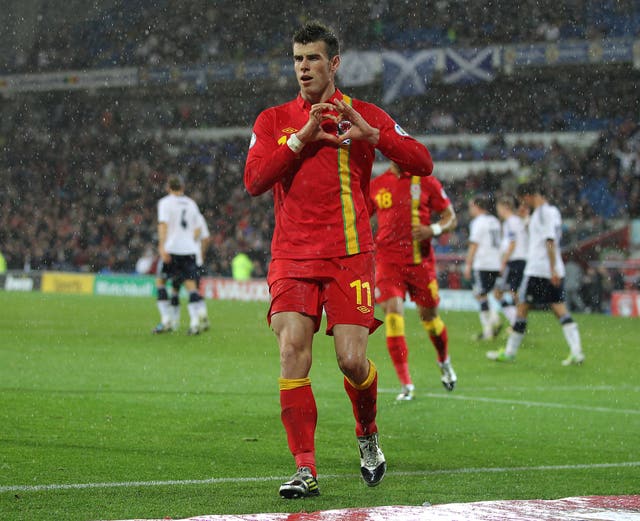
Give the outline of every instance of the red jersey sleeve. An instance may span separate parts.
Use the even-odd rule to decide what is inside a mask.
[[[428,199],[428,202],[429,218],[431,213],[442,213],[451,203],[440,181],[434,176],[421,179],[422,188],[423,192]],[[425,224],[431,224],[431,218],[428,222],[422,221]]]
[[[369,124],[380,131],[379,141],[376,147],[384,156],[398,164],[403,170],[417,176],[430,176],[433,170],[433,161],[428,148],[408,134],[382,109],[372,104],[368,104],[369,108],[366,119]]]
[[[278,143],[279,136],[275,136],[275,110],[266,110],[259,115],[255,122],[245,166],[244,179],[245,186],[250,195],[254,196],[259,195],[271,189],[276,183],[293,174],[299,167],[300,160],[289,147]]]

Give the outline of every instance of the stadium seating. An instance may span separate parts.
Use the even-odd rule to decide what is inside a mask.
[[[141,83],[134,88],[14,93],[0,97],[0,141],[5,152],[0,156],[0,177],[7,189],[0,192],[0,243],[10,268],[131,271],[144,249],[155,241],[155,203],[162,194],[164,178],[173,171],[186,174],[189,192],[203,208],[213,235],[207,263],[211,274],[229,275],[229,261],[242,242],[266,271],[272,220],[269,197],[250,199],[242,188],[242,171],[251,123],[266,101],[285,101],[295,90],[295,81],[288,77],[274,81],[249,80],[200,85],[185,82]],[[437,251],[455,254],[465,250],[467,229],[466,198],[476,191],[511,192],[524,175],[534,175],[549,187],[551,200],[560,201],[568,223],[565,244],[572,244],[640,216],[640,134],[636,115],[629,112],[637,101],[638,71],[627,64],[524,68],[513,74],[500,71],[492,83],[449,85],[435,80],[425,93],[393,100],[384,108],[409,131],[427,141],[438,166],[461,160],[488,167],[460,178],[443,179],[461,218],[458,230],[438,243]],[[136,67],[142,76],[171,67],[223,62],[236,67],[247,57],[269,59],[287,54],[289,28],[300,21],[286,8],[283,23],[270,23],[271,11],[258,17],[235,3],[191,0],[170,8],[169,2],[111,3],[92,18],[64,22],[52,12],[43,17],[29,48],[11,48],[0,68],[0,90],[3,74]],[[514,26],[507,2],[491,14],[478,3],[461,3],[439,2],[432,12],[401,3],[392,10],[372,3],[364,14],[355,2],[328,2],[324,9],[340,9],[339,23],[347,49],[420,49],[442,46],[510,44],[579,38],[635,37],[640,27],[640,9],[635,2],[601,2],[587,0],[557,7],[557,3],[531,0],[518,4],[520,25]],[[355,96],[376,101],[380,100],[381,80],[348,90]],[[488,161],[516,161],[517,169],[497,172]],[[460,23],[471,18],[479,23]]]

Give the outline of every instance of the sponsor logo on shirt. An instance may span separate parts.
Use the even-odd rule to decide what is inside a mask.
[[[371,308],[364,305],[359,305],[361,306],[357,306],[357,308],[361,313],[366,314],[371,312]]]
[[[288,127],[281,130],[281,132],[285,135],[283,135],[279,138],[277,142],[280,145],[285,145],[288,139],[288,136],[298,131],[298,129],[290,127]]]

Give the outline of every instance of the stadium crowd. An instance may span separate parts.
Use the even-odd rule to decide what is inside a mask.
[[[187,191],[201,207],[213,235],[206,264],[210,274],[230,275],[230,261],[238,251],[247,251],[258,267],[254,277],[266,273],[273,220],[269,194],[251,199],[242,188],[242,175],[249,136],[230,137],[204,141],[186,141],[169,135],[168,130],[139,124],[139,120],[115,106],[106,110],[89,97],[61,97],[58,103],[43,98],[40,106],[32,102],[4,104],[0,140],[4,152],[0,158],[0,177],[4,182],[0,197],[0,244],[10,269],[46,269],[133,272],[137,260],[155,242],[156,202],[164,193],[164,182],[170,173],[182,173],[187,181]],[[509,148],[498,135],[480,154],[484,159],[516,157],[548,189],[550,200],[558,202],[570,227],[565,231],[565,244],[574,243],[614,226],[616,218],[640,217],[640,130],[636,123],[628,121],[601,134],[601,138],[585,151],[554,143],[550,146],[517,144]],[[521,180],[518,173],[493,173],[486,171],[443,182],[459,215],[458,231],[441,237],[437,250],[440,254],[458,254],[466,248],[468,216],[465,202],[476,192],[513,193]],[[452,156],[474,158],[478,151],[459,146],[457,150],[433,148],[436,161]],[[443,286],[462,284],[456,266],[443,266]]]
[[[209,274],[229,276],[231,259],[240,251],[248,252],[257,267],[254,276],[265,275],[273,222],[269,195],[250,199],[241,185],[249,135],[189,140],[174,131],[235,126],[248,127],[267,100],[291,93],[280,85],[261,85],[262,96],[256,96],[254,86],[233,84],[194,94],[180,85],[153,91],[50,92],[0,97],[0,180],[0,248],[10,269],[45,269],[134,272],[136,261],[155,245],[156,202],[164,193],[164,181],[172,172],[184,175],[188,192],[201,207],[213,235],[206,260]],[[159,67],[227,59],[260,58],[286,54],[290,38],[281,31],[300,20],[333,11],[347,47],[367,49],[491,44],[571,38],[593,38],[637,35],[640,24],[640,9],[635,2],[583,0],[559,5],[546,0],[525,0],[514,17],[512,3],[464,3],[465,15],[461,16],[462,3],[445,0],[434,5],[432,12],[409,3],[369,2],[364,8],[354,2],[329,2],[305,12],[285,4],[279,13],[263,10],[258,17],[251,11],[257,5],[193,0],[170,6],[163,0],[147,0],[134,9],[118,1],[99,20],[76,22],[62,30],[55,17],[43,16],[30,49],[17,49],[0,63],[0,73],[122,66]],[[560,205],[566,225],[564,245],[571,245],[615,226],[617,219],[640,218],[640,130],[630,108],[637,104],[637,76],[616,67],[603,71],[533,71],[534,77],[504,77],[487,88],[464,84],[453,88],[436,82],[424,96],[401,98],[385,108],[413,135],[492,133],[493,139],[482,147],[460,144],[430,147],[437,166],[441,161],[514,159],[548,190],[549,199]],[[514,193],[523,171],[498,174],[487,170],[444,182],[459,216],[458,230],[439,239],[437,252],[454,258],[466,249],[469,217],[466,202],[474,193]],[[507,145],[503,133],[598,129],[601,137],[587,149],[530,141]],[[441,286],[459,287],[465,284],[455,263],[441,264]],[[290,18],[289,23],[269,23],[269,17]],[[460,23],[471,18],[478,24]]]
[[[268,58],[287,54],[290,36],[286,29],[306,19],[331,16],[343,38],[345,49],[394,49],[465,46],[572,39],[595,39],[637,35],[640,28],[640,6],[631,0],[583,0],[559,3],[547,0],[464,2],[445,0],[422,6],[407,1],[393,2],[378,0],[364,3],[351,0],[332,0],[302,7],[296,2],[280,2],[277,9],[267,8],[260,2],[244,2],[192,0],[172,4],[166,0],[149,0],[133,3],[119,1],[106,4],[95,18],[75,16],[68,21],[55,4],[43,4],[31,44],[23,48],[15,49],[0,68],[1,72],[35,72],[120,66],[158,67],[202,63],[223,59]]]

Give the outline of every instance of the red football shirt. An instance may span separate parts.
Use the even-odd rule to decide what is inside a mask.
[[[328,102],[338,98],[353,106],[369,124],[381,131],[377,147],[364,141],[356,140],[337,146],[327,141],[308,143],[297,157],[286,144],[288,137],[302,128],[308,120],[311,105],[300,96],[285,104],[267,109],[260,114],[255,122],[244,174],[245,186],[250,194],[258,195],[272,188],[274,200],[275,226],[271,249],[273,259],[310,259],[339,257],[374,250],[368,210],[369,186],[376,147],[390,159],[415,175],[429,176],[434,166],[427,148],[405,133],[386,112],[372,104],[349,98],[337,90]],[[328,121],[322,124],[325,130],[338,133],[335,122]]]
[[[418,264],[427,259],[435,261],[431,240],[419,241],[414,240],[411,233],[413,224],[431,224],[431,213],[442,213],[451,203],[439,180],[433,176],[425,177],[412,176],[404,173],[399,177],[389,170],[371,181],[371,196],[377,215],[378,225],[375,240],[377,261],[404,264]]]

